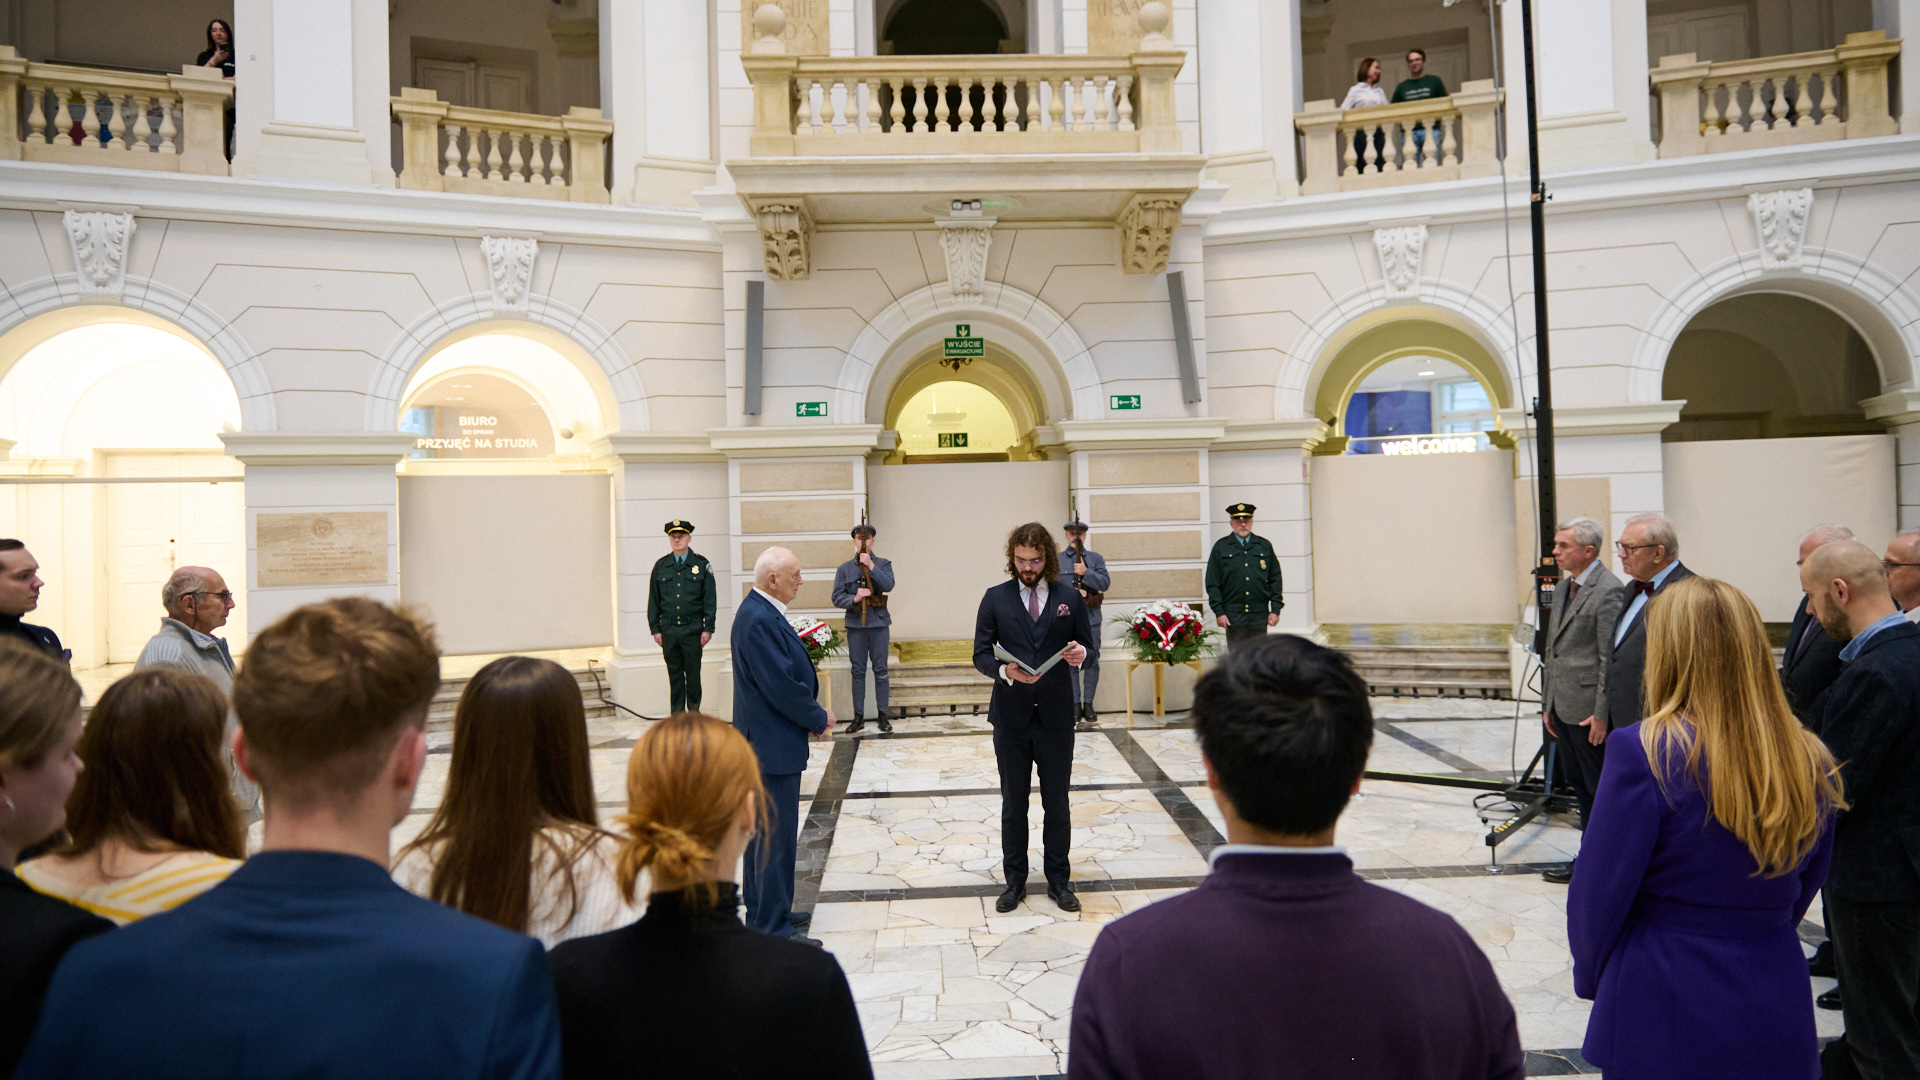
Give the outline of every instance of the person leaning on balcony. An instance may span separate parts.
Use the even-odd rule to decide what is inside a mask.
[[[1356,74],[1356,83],[1350,88],[1341,104],[1341,110],[1370,107],[1388,104],[1386,92],[1379,85],[1382,75],[1381,65],[1377,58],[1367,57],[1360,61]],[[1366,164],[1366,134],[1364,130],[1355,132],[1353,145],[1362,172]],[[1384,128],[1373,132],[1376,172],[1381,168],[1381,154],[1385,140]]]
[[[1410,76],[1397,85],[1390,100],[1394,104],[1448,97],[1449,93],[1440,77],[1426,73],[1426,55],[1424,50],[1416,48],[1408,51],[1406,58]],[[1423,144],[1427,134],[1425,124],[1417,124],[1411,128],[1411,135],[1416,153]]]
[[[197,66],[217,68],[225,79],[231,80],[235,79],[235,45],[232,27],[226,19],[213,18],[206,28],[207,48],[199,54],[195,62]],[[224,111],[224,133],[226,158],[230,161],[233,155],[233,138],[235,115],[233,104],[229,101]]]

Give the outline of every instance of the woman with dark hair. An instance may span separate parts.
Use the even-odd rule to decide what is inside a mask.
[[[560,1011],[564,1074],[570,1079],[715,1076],[791,1080],[856,1080],[873,1075],[848,981],[834,956],[818,948],[749,929],[739,918],[740,892],[734,877],[752,834],[767,827],[767,795],[754,749],[733,726],[705,714],[682,712],[657,723],[642,736],[631,752],[627,776],[629,807],[618,857],[619,888],[632,899],[642,873],[650,875],[653,892],[644,917],[631,926],[554,948],[549,959]]]
[[[62,901],[37,893],[12,873],[19,853],[60,830],[67,798],[83,768],[75,750],[81,735],[81,691],[64,664],[25,642],[0,638],[0,1076],[10,1076],[34,1031],[53,971],[69,948],[85,938],[112,929],[112,924]]]
[[[199,55],[195,62],[197,66],[219,68],[225,78],[231,79],[235,77],[235,61],[233,31],[229,22],[221,18],[213,18],[206,28],[207,48]]]
[[[1664,588],[1647,607],[1646,701],[1651,711],[1645,721],[1613,731],[1567,906],[1575,993],[1594,1002],[1581,1054],[1610,1077],[1819,1077],[1821,1069],[1809,974],[1797,927],[1829,870],[1836,814],[1845,808],[1840,775],[1831,753],[1795,719],[1775,671],[1763,622],[1751,599],[1726,582],[1695,576]]]
[[[21,865],[18,875],[35,889],[123,925],[176,907],[222,882],[245,858],[244,825],[222,754],[228,703],[217,685],[204,676],[167,667],[136,671],[109,686],[90,715],[76,752],[87,765],[67,803],[67,842],[51,854]]]
[[[488,663],[472,679],[457,705],[446,795],[427,826],[395,861],[394,879],[411,891],[506,928],[535,937],[549,948],[569,938],[600,933],[633,921],[638,914],[614,883],[615,840],[598,825],[582,701],[575,677],[554,661],[511,655]]]
[[[1341,110],[1388,105],[1387,93],[1379,86],[1383,71],[1377,58],[1367,57],[1360,60],[1356,73],[1356,83],[1350,88],[1341,104]],[[1368,133],[1363,129],[1354,132],[1354,144],[1357,171],[1364,172],[1367,164],[1366,144]],[[1385,130],[1383,126],[1372,133],[1375,150],[1374,161],[1376,172],[1385,167],[1380,155],[1385,142]]]

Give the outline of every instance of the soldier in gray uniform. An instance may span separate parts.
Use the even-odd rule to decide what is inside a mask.
[[[717,585],[709,561],[689,548],[694,525],[676,518],[664,526],[673,551],[656,562],[651,573],[647,614],[652,639],[662,647],[670,685],[670,712],[700,709],[702,697],[701,670],[702,651],[713,635],[717,610]]]
[[[1076,727],[1082,731],[1097,727],[1097,713],[1094,704],[1099,677],[1102,607],[1105,592],[1111,588],[1111,580],[1103,555],[1086,548],[1087,525],[1076,517],[1062,527],[1069,541],[1061,556],[1072,560],[1071,580],[1086,601],[1093,643],[1079,671],[1075,685]]]
[[[856,544],[855,557],[841,564],[836,570],[831,597],[833,604],[847,611],[845,627],[852,668],[853,721],[845,728],[848,735],[858,733],[864,725],[865,684],[868,667],[873,667],[878,726],[882,733],[890,733],[888,664],[890,639],[890,614],[887,608],[887,594],[896,586],[890,560],[872,555],[872,544],[878,530],[863,522],[851,531]]]

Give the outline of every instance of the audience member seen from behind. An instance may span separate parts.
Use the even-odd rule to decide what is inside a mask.
[[[214,681],[224,700],[231,695],[234,664],[227,641],[214,633],[226,624],[236,604],[221,574],[208,567],[190,566],[177,568],[161,588],[161,602],[165,613],[157,633],[143,648],[136,661],[136,670],[167,667],[200,674]],[[259,818],[259,788],[239,773],[232,763],[230,748],[222,750],[235,793],[249,822]],[[229,722],[228,737],[236,726]]]
[[[831,953],[750,929],[739,919],[740,892],[733,878],[752,833],[768,827],[766,791],[753,748],[733,726],[707,715],[682,712],[654,725],[633,748],[628,769],[629,812],[620,822],[625,835],[618,860],[619,886],[632,899],[643,875],[650,875],[653,890],[643,919],[617,931],[563,943],[550,955],[564,1036],[565,1074],[570,1079],[720,1076],[745,1078],[842,1080],[872,1076],[848,980]]]
[[[1907,532],[1897,536],[1890,542],[1883,559],[1892,597],[1905,614],[1909,622],[1920,622],[1920,532]]]
[[[1830,692],[1819,735],[1841,765],[1849,805],[1836,827],[1832,867],[1821,894],[1841,982],[1846,1035],[1827,1049],[1828,1076],[1844,1077],[1846,1058],[1868,1079],[1920,1077],[1920,1017],[1916,1017],[1916,992],[1920,985],[1920,860],[1914,842],[1920,830],[1920,726],[1920,627],[1908,622],[1893,602],[1881,558],[1856,541],[1840,541],[1820,546],[1801,567],[1801,583],[1826,631],[1842,643],[1842,670]]]
[[[1568,921],[1576,994],[1595,1001],[1581,1053],[1611,1077],[1818,1077],[1820,1069],[1808,970],[1796,929],[1827,873],[1840,785],[1833,757],[1794,717],[1776,676],[1763,623],[1752,601],[1726,582],[1696,577],[1670,587],[1649,607],[1646,688],[1651,713],[1643,722],[1615,731],[1570,891]]]
[[[64,902],[35,892],[13,873],[18,854],[60,830],[65,817],[65,802],[83,768],[75,749],[81,735],[81,690],[66,668],[37,648],[0,638],[0,1076],[10,1075],[34,1030],[47,987],[62,956],[78,941],[111,929],[112,924]]]
[[[245,830],[223,757],[227,699],[207,677],[162,667],[133,673],[110,685],[91,712],[77,751],[87,766],[67,803],[68,842],[51,854],[20,865],[17,873],[33,888],[123,925],[181,905],[223,882],[245,859]]]
[[[549,947],[569,938],[597,934],[631,922],[637,915],[614,882],[615,840],[598,826],[581,693],[573,675],[552,660],[510,655],[488,663],[469,682],[456,709],[451,763],[445,797],[421,835],[399,854],[393,877],[411,891],[511,930],[532,935]]]
[[[1275,635],[1237,647],[1196,686],[1193,714],[1211,790],[1226,821],[1228,842],[1213,853],[1211,871],[1199,888],[1132,913],[1107,926],[1095,942],[1073,1002],[1068,1076],[1078,1080],[1250,1079],[1274,1077],[1279,1062],[1288,1076],[1391,1080],[1519,1079],[1525,1074],[1515,1015],[1485,955],[1453,918],[1398,893],[1361,880],[1334,836],[1337,819],[1360,784],[1374,733],[1366,686],[1345,656],[1298,637]]]
[[[439,683],[439,661],[431,630],[413,617],[364,598],[343,598],[297,609],[256,636],[236,677],[234,701],[240,720],[235,759],[263,787],[264,849],[195,902],[75,947],[56,973],[41,1024],[16,1076],[23,1078],[216,1077],[363,1079],[370,1076],[458,1078],[558,1078],[559,1034],[545,953],[536,942],[409,893],[388,877],[389,832],[408,812],[425,758],[426,709]]]
[[[207,48],[201,52],[195,62],[197,66],[218,68],[226,79],[235,78],[235,60],[233,34],[230,24],[225,19],[213,18],[206,28]]]
[[[11,638],[20,640],[63,662],[70,659],[71,653],[64,650],[56,633],[52,629],[23,622],[21,618],[37,608],[44,583],[38,575],[39,565],[22,542],[16,539],[0,539],[0,639]]]

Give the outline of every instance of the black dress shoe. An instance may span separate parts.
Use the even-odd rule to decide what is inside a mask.
[[[788,920],[791,926],[798,932],[803,932],[810,927],[811,919],[811,914],[806,912],[791,912]]]
[[[1026,889],[1024,885],[1009,885],[997,900],[995,904],[995,911],[1002,914],[1011,912],[1018,907],[1026,895]]]
[[[891,721],[883,713],[877,720],[877,725],[881,733],[892,733],[893,729]]]
[[[1841,986],[1836,986],[1831,989],[1820,994],[1815,1000],[1815,1004],[1821,1009],[1833,1011],[1837,1011],[1843,1009]]]
[[[1557,884],[1570,884],[1574,871],[1574,862],[1569,862],[1565,864],[1550,867],[1542,871],[1541,876],[1547,882]]]
[[[1810,977],[1837,978],[1837,965],[1834,959],[1831,941],[1819,943],[1814,954],[1808,961]]]
[[[816,948],[824,949],[824,942],[816,938],[802,935],[797,933],[788,939],[789,940],[801,944]]]
[[[845,729],[845,734],[850,735],[857,734],[863,727],[865,723],[864,719],[856,716]]]
[[[1071,913],[1081,911],[1081,904],[1070,885],[1048,886],[1048,897],[1053,900],[1061,910]]]

